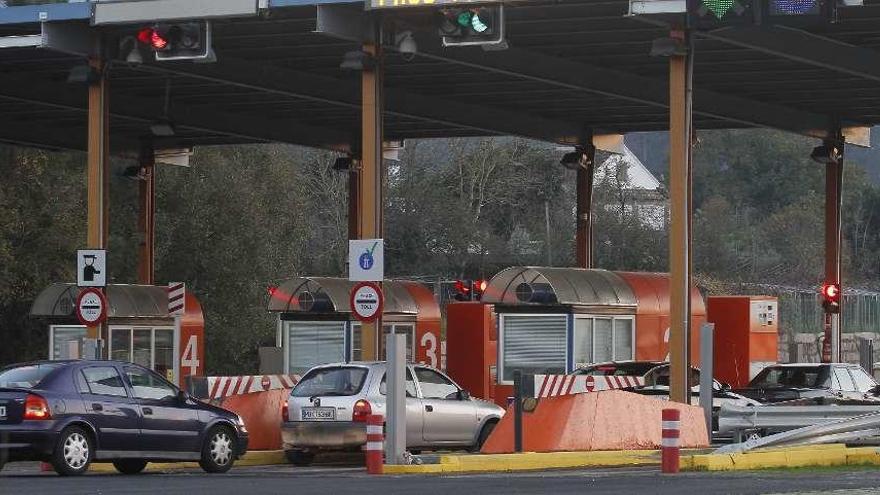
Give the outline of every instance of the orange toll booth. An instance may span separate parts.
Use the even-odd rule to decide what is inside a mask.
[[[137,363],[156,371],[173,383],[183,387],[186,377],[204,375],[205,323],[200,303],[193,294],[185,292],[185,314],[177,320],[168,313],[168,294],[165,286],[110,284],[105,289],[108,302],[107,333],[99,353],[97,341],[87,338],[87,328],[80,324],[75,315],[76,300],[80,290],[75,284],[56,283],[43,290],[32,303],[30,316],[49,321],[48,359],[69,359],[92,358],[102,355],[110,359]]]
[[[669,275],[656,273],[612,272],[607,270],[546,267],[513,267],[503,270],[490,280],[480,303],[452,303],[447,306],[447,327],[448,373],[477,397],[493,397],[496,402],[503,404],[512,390],[513,370],[518,369],[527,374],[565,374],[588,364],[618,360],[667,360],[669,351]],[[698,366],[699,327],[705,321],[706,311],[701,295],[695,288],[691,295],[691,362]]]
[[[350,305],[350,293],[355,283],[346,279],[326,277],[301,277],[286,281],[271,292],[268,310],[277,315],[277,345],[283,352],[283,373],[302,374],[315,365],[337,362],[361,360],[361,326],[352,313]],[[442,367],[442,348],[440,338],[440,309],[431,290],[419,282],[387,280],[383,282],[384,306],[382,318],[384,334],[392,331],[407,334],[407,361]],[[384,359],[384,339],[377,336],[380,359]]]
[[[713,296],[708,298],[708,321],[715,324],[713,347],[715,359],[715,378],[736,388],[745,387],[752,378],[765,367],[776,363],[778,358],[778,301],[776,297],[768,296]]]

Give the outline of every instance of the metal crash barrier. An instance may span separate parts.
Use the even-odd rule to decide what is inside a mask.
[[[867,415],[876,415],[878,423],[880,423],[880,405],[872,406],[813,405],[809,406],[738,406],[726,404],[721,407],[718,417],[718,435],[723,436],[729,434],[733,436],[734,442],[740,443],[751,435],[760,436],[827,424],[831,422]]]

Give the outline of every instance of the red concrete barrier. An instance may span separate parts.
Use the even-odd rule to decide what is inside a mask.
[[[695,406],[673,403],[619,390],[611,390],[592,393],[587,393],[539,399],[535,411],[523,413],[523,446],[525,451],[537,452],[611,450],[658,449],[662,442],[661,420],[662,408],[672,408],[679,410],[681,415],[681,446],[687,448],[706,447],[709,443],[708,435],[702,409]],[[512,405],[482,448],[483,453],[513,453],[513,410]]]
[[[249,433],[249,450],[276,450],[281,448],[281,435],[280,426],[282,421],[281,414],[281,404],[288,399],[290,389],[280,389],[241,395],[235,395],[219,399],[219,406],[239,414],[242,418]]]

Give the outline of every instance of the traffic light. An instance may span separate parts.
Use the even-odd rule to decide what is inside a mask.
[[[753,0],[687,0],[687,11],[689,24],[696,29],[711,29],[723,26],[749,24],[754,23],[755,19]]]
[[[211,56],[211,35],[210,24],[206,21],[189,21],[176,23],[161,23],[142,28],[137,32],[137,40],[154,52],[157,61],[174,60],[191,60],[206,59]]]
[[[798,25],[811,24],[823,22],[833,22],[836,15],[835,8],[838,0],[765,0],[766,9],[764,13],[769,22],[775,24]]]
[[[827,313],[833,314],[840,313],[840,304],[841,292],[840,285],[835,283],[825,283],[822,288],[822,303],[824,311]]]
[[[503,5],[493,5],[491,6],[476,6],[449,8],[440,10],[440,25],[439,30],[444,46],[490,45],[503,44],[504,38]]]
[[[454,284],[455,292],[455,299],[459,301],[479,301],[488,285],[486,280],[481,279],[479,280],[456,280]]]

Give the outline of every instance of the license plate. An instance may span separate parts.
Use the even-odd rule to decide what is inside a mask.
[[[336,420],[336,409],[332,407],[310,407],[310,408],[301,408],[301,420]]]
[[[0,420],[6,420],[7,418],[7,413],[6,406],[0,406]]]

